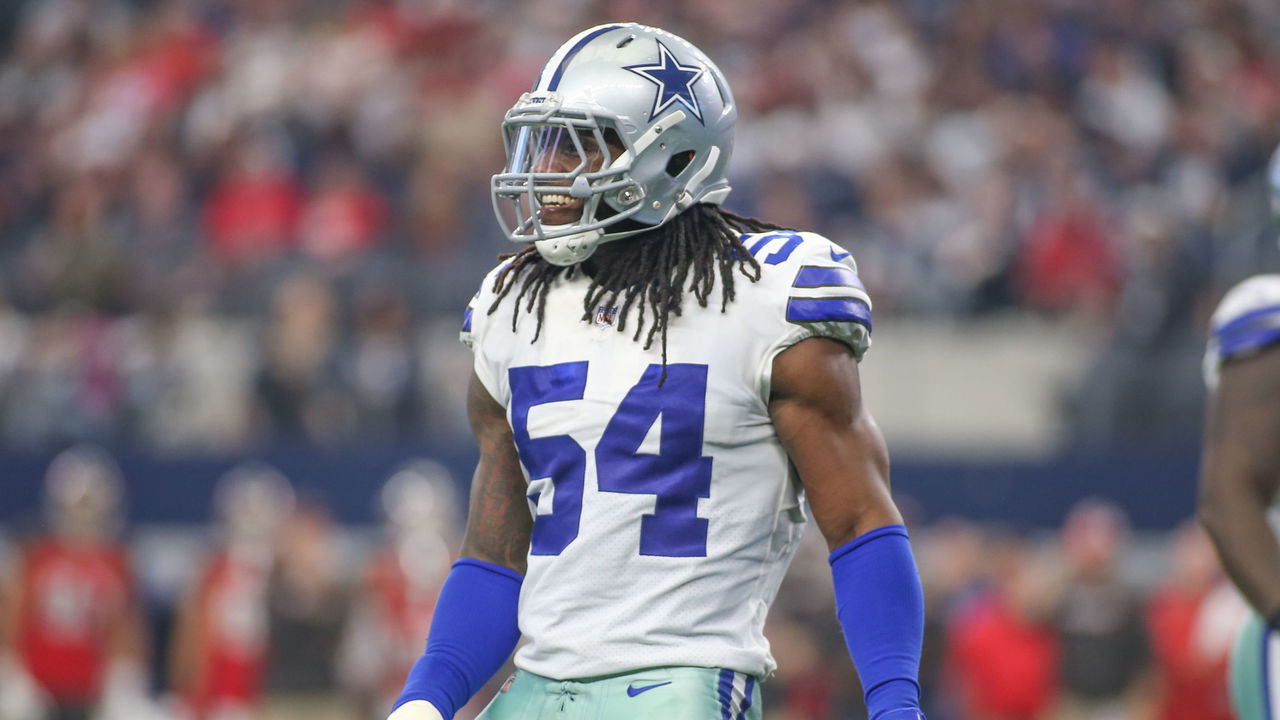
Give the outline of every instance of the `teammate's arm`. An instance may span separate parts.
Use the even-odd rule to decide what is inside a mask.
[[[411,671],[390,720],[433,720],[452,717],[504,663],[519,639],[516,612],[533,522],[525,496],[526,484],[505,412],[473,373],[468,392],[468,415],[481,454],[472,482],[469,517],[460,560],[455,563],[437,601],[426,649]]]
[[[1267,511],[1280,485],[1280,352],[1272,349],[1250,357],[1233,360],[1222,365],[1217,388],[1209,394],[1204,455],[1202,461],[1198,515],[1213,541],[1229,576],[1259,614],[1275,627],[1280,620],[1280,546],[1267,520]]]
[[[902,519],[890,496],[888,452],[880,431],[862,403],[858,367],[848,346],[827,338],[809,338],[778,354],[773,363],[769,411],[780,439],[801,479],[815,520],[828,544],[839,618],[864,687],[864,697],[872,720],[903,720],[921,718],[917,677],[923,632],[923,600],[920,582]]]

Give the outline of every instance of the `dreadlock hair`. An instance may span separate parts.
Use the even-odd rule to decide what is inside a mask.
[[[732,213],[715,205],[700,202],[663,225],[630,238],[624,246],[595,271],[583,300],[583,321],[591,320],[593,309],[599,305],[619,306],[617,331],[625,330],[633,306],[639,312],[632,340],[639,341],[649,315],[649,329],[642,346],[648,351],[660,333],[663,370],[660,384],[666,380],[667,332],[671,316],[681,316],[684,291],[687,285],[701,307],[707,307],[718,273],[720,280],[722,313],[735,298],[735,267],[752,283],[760,279],[760,265],[739,239],[742,234],[778,230],[779,226]],[[558,266],[546,261],[532,245],[519,252],[499,257],[512,260],[496,276],[493,288],[497,296],[487,312],[493,314],[523,276],[516,299],[511,328],[515,330],[522,300],[526,314],[536,311],[537,327],[533,340],[538,340],[544,320],[547,294],[557,278],[583,272],[580,265]]]

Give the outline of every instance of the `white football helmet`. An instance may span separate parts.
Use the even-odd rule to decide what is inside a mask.
[[[588,258],[599,244],[643,232],[661,225],[697,202],[721,204],[731,190],[726,178],[737,109],[724,75],[700,50],[678,36],[656,28],[635,24],[608,24],[585,30],[562,45],[543,68],[532,90],[520,97],[503,122],[507,159],[505,171],[492,177],[491,193],[499,223],[512,242],[533,242],[542,256],[556,265],[572,265]]]
[[[45,493],[46,515],[54,530],[63,536],[84,539],[102,539],[110,536],[118,530],[122,520],[124,492],[123,476],[119,467],[109,453],[97,446],[82,444],[63,451],[52,460],[45,474]]]
[[[234,466],[218,479],[214,491],[213,506],[230,542],[237,545],[266,545],[270,543],[295,505],[295,493],[287,477],[273,467],[259,462],[246,462]]]

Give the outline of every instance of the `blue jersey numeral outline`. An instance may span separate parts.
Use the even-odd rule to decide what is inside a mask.
[[[803,237],[796,232],[782,231],[765,235],[756,240],[747,250],[758,259],[763,250],[773,241],[779,239],[785,239],[784,243],[776,250],[763,259],[763,264],[777,265],[786,261],[803,242]]]
[[[668,364],[666,382],[659,384],[663,366],[651,363],[619,404],[595,448],[598,488],[604,492],[655,495],[655,511],[641,516],[639,554],[652,557],[706,557],[709,521],[697,516],[698,499],[710,497],[712,458],[702,456],[708,367],[696,364]],[[568,435],[532,438],[528,431],[528,411],[536,405],[584,399],[587,373],[586,361],[544,366],[510,368],[512,434],[520,457],[531,480],[550,478],[554,488],[551,513],[535,515],[531,544],[532,555],[559,555],[578,536],[581,519],[586,451]],[[659,453],[638,452],[647,435],[659,418],[662,422]],[[536,508],[538,494],[529,495]]]

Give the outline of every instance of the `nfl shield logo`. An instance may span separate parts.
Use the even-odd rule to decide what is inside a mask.
[[[599,306],[594,318],[594,324],[599,327],[611,327],[614,323],[617,311],[617,307],[611,307]]]

